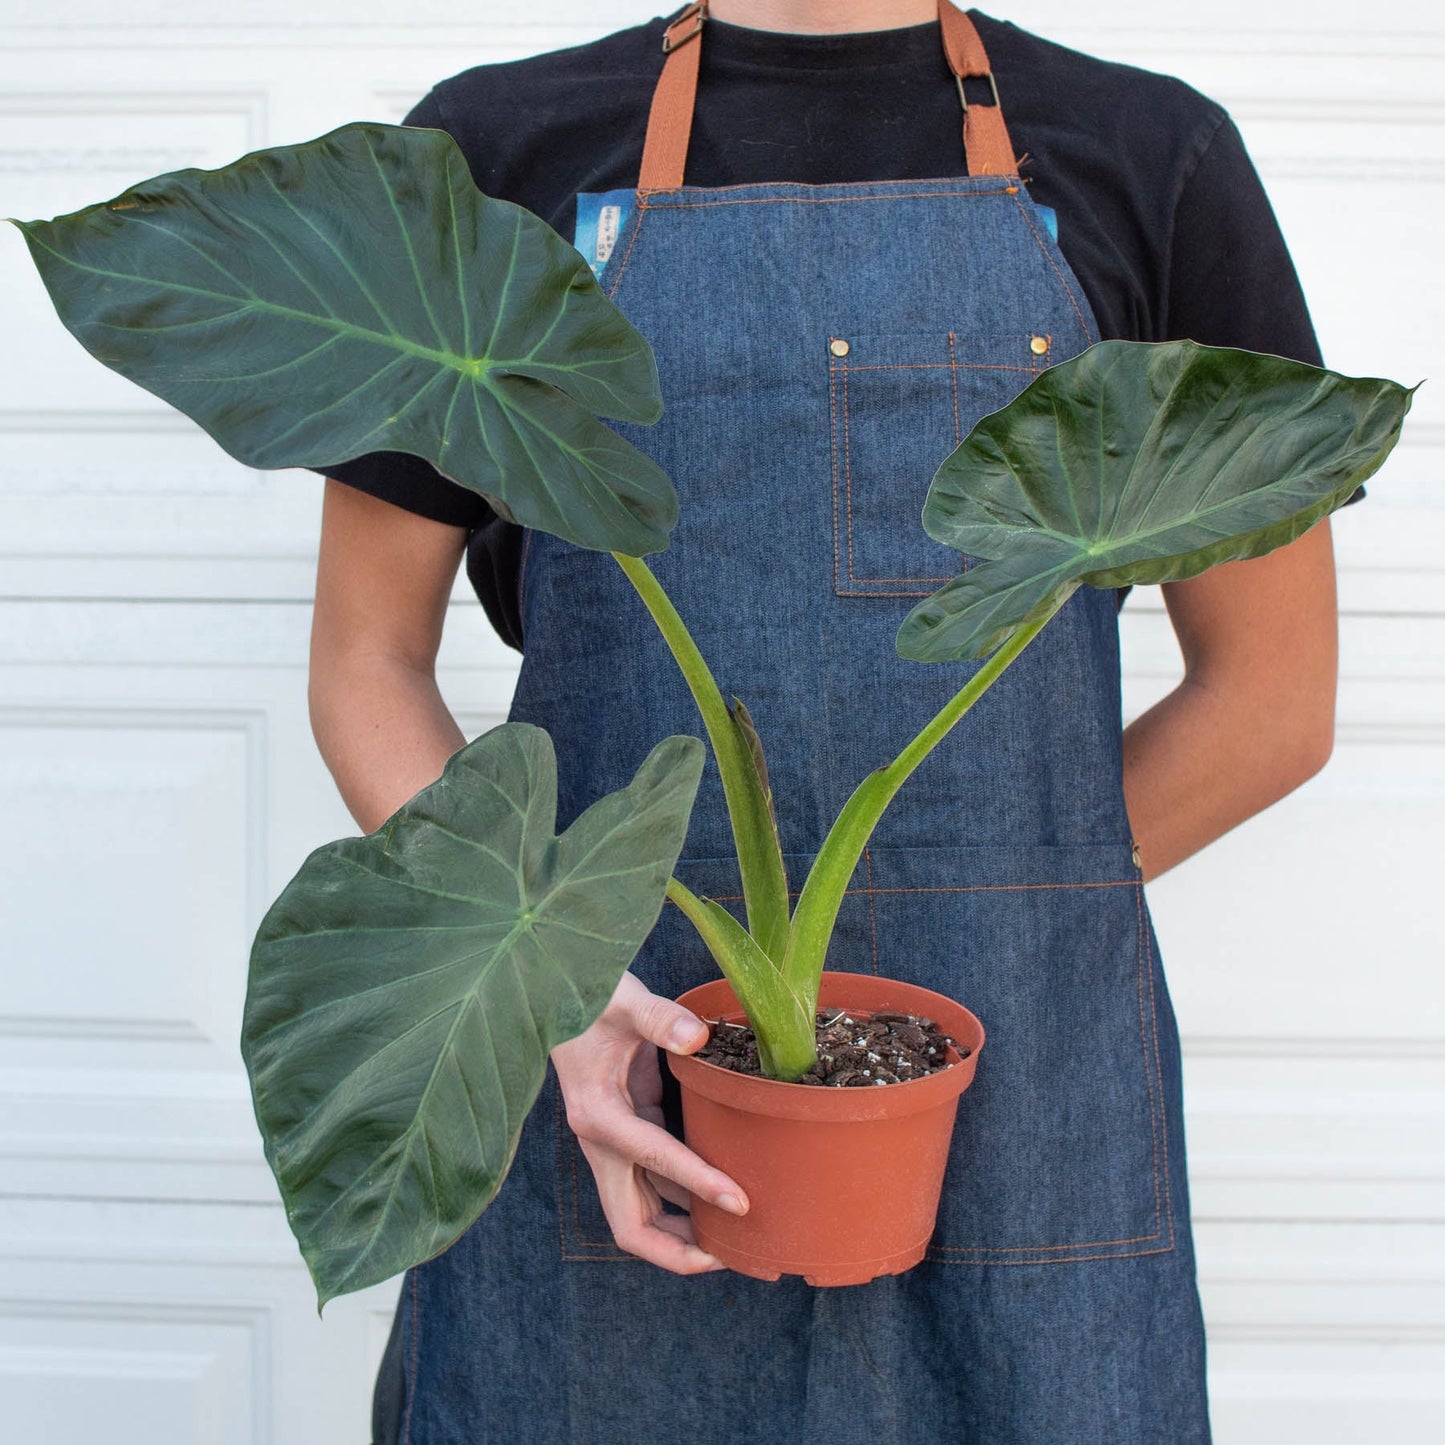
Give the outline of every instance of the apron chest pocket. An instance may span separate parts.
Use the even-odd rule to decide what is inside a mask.
[[[980,334],[964,331],[857,333],[844,328],[827,338],[834,536],[834,589],[839,596],[927,596],[973,560],[930,539],[922,528],[921,515],[930,482],[939,465],[983,416],[1004,406],[1049,364],[1050,337],[1045,333]]]

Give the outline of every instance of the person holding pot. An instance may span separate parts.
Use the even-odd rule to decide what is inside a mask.
[[[733,1275],[694,1244],[685,1208],[691,1194],[744,1214],[745,1191],[682,1144],[656,1050],[695,1051],[707,1026],[671,998],[714,974],[706,953],[669,910],[596,1025],[552,1053],[554,1069],[499,1199],[452,1248],[407,1274],[375,1396],[376,1442],[867,1441],[958,1439],[978,1445],[1196,1445],[1209,1439],[1204,1340],[1190,1229],[1177,1035],[1141,886],[1318,772],[1331,752],[1336,681],[1336,602],[1329,521],[1268,556],[1163,586],[1186,666],[1181,686],[1122,730],[1114,595],[1085,588],[907,786],[878,831],[846,906],[829,966],[908,978],[959,998],[985,1021],[991,1048],[962,1107],[933,1248],[914,1271],[839,1291]],[[674,478],[684,518],[655,567],[730,691],[745,698],[767,745],[791,877],[798,878],[849,790],[911,735],[957,682],[895,656],[891,639],[905,611],[959,567],[917,522],[932,470],[975,423],[1049,366],[1104,338],[1193,340],[1321,362],[1294,270],[1259,180],[1225,111],[1181,82],[1069,50],[948,0],[713,0],[571,49],[466,71],[435,86],[406,119],[456,137],[482,190],[526,206],[571,237],[581,214],[604,218],[592,254],[603,287],[655,348],[667,414],[655,428],[618,427]],[[524,654],[512,717],[543,725],[558,742],[561,825],[626,778],[651,740],[697,729],[688,695],[611,560],[519,528],[415,457],[387,452],[327,467],[309,693],[316,740],[355,819],[368,832],[433,778],[463,741],[433,671],[450,588],[461,559],[501,637]],[[730,836],[715,777],[702,788],[684,855],[726,883]]]

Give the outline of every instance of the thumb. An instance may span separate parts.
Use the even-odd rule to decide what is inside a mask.
[[[708,1025],[685,1007],[663,996],[644,992],[636,1000],[632,1008],[634,1027],[643,1038],[673,1053],[690,1054],[703,1046],[710,1034]]]

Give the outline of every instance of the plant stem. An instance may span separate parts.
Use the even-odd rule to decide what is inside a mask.
[[[715,901],[697,898],[675,877],[668,882],[667,896],[693,923],[743,1007],[756,1036],[761,1066],[766,1076],[792,1082],[816,1062],[815,1018],[785,983],[781,971],[729,912]]]
[[[750,932],[765,954],[780,966],[789,942],[789,895],[777,832],[747,736],[736,723],[707,664],[667,594],[643,559],[614,552],[613,556],[638,593],[660,631],[692,693],[717,760],[735,842]]]
[[[857,787],[840,812],[817,855],[794,913],[789,949],[784,966],[785,979],[811,1010],[815,1008],[819,981],[841,901],[867,843],[883,813],[903,783],[1053,616],[1057,608],[1019,628],[888,765],[873,772]]]

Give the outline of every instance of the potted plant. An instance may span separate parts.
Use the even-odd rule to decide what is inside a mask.
[[[55,221],[17,222],[62,320],[94,356],[189,414],[232,455],[254,467],[325,466],[375,449],[410,451],[481,494],[505,517],[615,558],[658,627],[693,695],[726,793],[743,892],[744,920],[673,878],[705,756],[700,740],[679,735],[656,744],[629,785],[598,800],[556,837],[556,764],[545,732],[507,723],[460,749],[442,774],[371,834],[318,848],[267,913],[254,944],[242,1042],[266,1152],[322,1301],[381,1280],[448,1247],[495,1197],[554,1048],[594,1021],[669,900],[695,925],[725,980],[684,1000],[711,1017],[746,1016],[764,1078],[690,1059],[674,1065],[690,1092],[689,1141],[722,1169],[738,1164],[693,1131],[714,1120],[730,1091],[748,1095],[747,1158],[794,1115],[820,1109],[813,1162],[832,1154],[841,1115],[933,1117],[944,1143],[901,1145],[928,1163],[925,1216],[803,1259],[733,1232],[742,1222],[699,1208],[699,1242],[748,1273],[802,1272],[818,1282],[853,1282],[914,1263],[926,1242],[954,1109],[975,1065],[983,1028],[962,1006],[863,976],[824,972],[838,908],[874,827],[910,774],[1078,589],[1175,580],[1288,543],[1341,504],[1393,447],[1412,393],[1389,381],[1348,378],[1280,358],[1182,343],[1107,342],[1043,373],[1007,407],[985,418],[938,468],[922,517],[930,536],[979,560],[908,613],[897,650],[917,662],[976,660],[965,685],[898,754],[864,778],[840,812],[792,905],[759,736],[743,702],[729,702],[644,557],[665,547],[679,510],[669,478],[600,419],[651,423],[662,412],[657,370],[647,343],[603,295],[583,258],[533,215],[477,192],[458,149],[444,132],[356,123],[302,145],[255,152],[220,170],[170,173]],[[818,1007],[928,1013],[957,1044],[946,1066],[882,1088],[814,1088]],[[759,1181],[752,1213],[813,1244],[825,1203],[774,1201]]]

